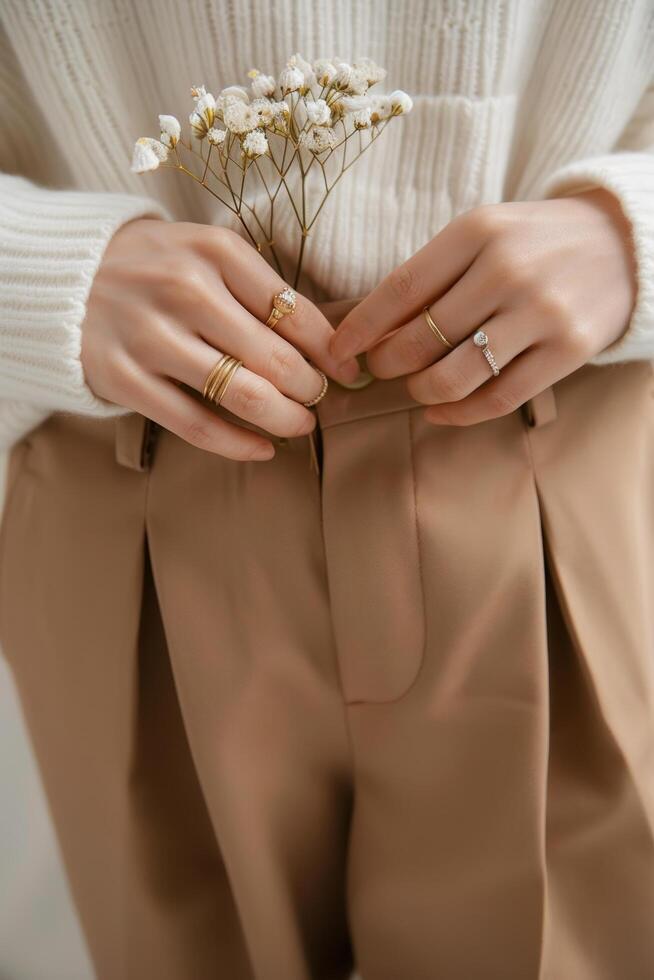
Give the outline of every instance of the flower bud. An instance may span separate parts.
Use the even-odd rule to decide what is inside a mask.
[[[171,115],[159,115],[159,122],[161,133],[161,142],[169,148],[174,148],[179,140],[181,133],[181,127],[177,118]]]

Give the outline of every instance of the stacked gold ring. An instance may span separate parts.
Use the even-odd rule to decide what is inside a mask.
[[[219,360],[210,371],[205,382],[202,396],[219,405],[223,397],[232,378],[243,362],[228,354],[223,354]]]

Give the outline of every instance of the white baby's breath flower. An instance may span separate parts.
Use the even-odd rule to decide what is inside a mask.
[[[357,112],[372,107],[372,102],[371,97],[366,95],[343,95],[338,100],[344,112],[347,113]]]
[[[249,97],[246,89],[242,86],[228,86],[222,90],[219,94],[217,102],[223,103],[235,99],[247,103],[249,102]]]
[[[392,114],[395,115],[405,114],[411,111],[413,104],[412,100],[408,94],[401,90],[396,90],[388,97],[390,102]]]
[[[389,96],[386,95],[372,96],[372,108],[371,121],[374,124],[389,118],[393,113],[393,108]]]
[[[370,106],[359,110],[358,110],[352,114],[351,118],[355,129],[365,129],[371,127],[372,115],[372,110]]]
[[[289,64],[282,70],[279,79],[279,85],[283,95],[302,89],[304,82],[304,77],[300,69],[293,65]]]
[[[161,133],[161,142],[169,148],[174,148],[179,140],[181,133],[181,126],[177,118],[171,115],[159,115],[159,122]]]
[[[214,96],[210,93],[205,92],[197,97],[194,111],[190,114],[189,119],[194,135],[199,139],[203,139],[206,135],[208,131],[213,125],[216,108],[216,102]]]
[[[349,83],[347,87],[347,93],[354,95],[361,95],[365,93],[369,86],[366,73],[359,69],[353,67],[350,77]]]
[[[159,141],[149,137],[141,137],[136,142],[134,146],[131,168],[132,172],[137,173],[143,173],[157,169],[162,161],[165,161],[168,155],[168,149]]]
[[[265,75],[256,69],[252,69],[248,74],[251,79],[251,90],[254,98],[257,99],[273,96],[276,85],[275,78],[269,75]]]
[[[206,94],[206,89],[204,85],[199,86],[191,86],[191,94],[194,100],[196,101],[200,98]]]
[[[353,95],[362,95],[367,91],[368,83],[365,72],[360,69],[354,67],[346,62],[339,62],[336,66],[337,70],[333,82],[333,86],[338,90]]]
[[[230,104],[237,103],[241,103],[245,104],[249,103],[249,97],[247,92],[242,86],[231,86],[222,90],[216,98],[216,113],[219,118],[223,118],[225,107]]]
[[[282,134],[288,133],[288,121],[290,117],[290,108],[286,100],[270,101],[270,110],[272,114],[272,121],[271,125],[275,132]]]
[[[313,124],[321,126],[329,125],[331,121],[331,114],[330,107],[324,99],[319,99],[315,101],[307,99],[305,103],[306,112],[308,120]]]
[[[223,120],[227,129],[238,135],[242,135],[255,129],[260,125],[259,114],[253,106],[237,100],[233,100],[226,103],[223,110]]]
[[[271,102],[271,108],[275,119],[287,119],[290,115],[290,108],[287,102],[283,100]]]
[[[313,68],[318,84],[324,87],[331,85],[332,82],[336,75],[337,70],[331,59],[318,59],[313,64]]]
[[[333,86],[340,91],[345,91],[347,90],[354,70],[350,64],[342,61],[335,62],[336,72],[332,82]]]
[[[385,78],[387,74],[386,70],[377,65],[371,58],[359,58],[353,63],[353,67],[363,73],[370,87]]]
[[[289,60],[288,65],[295,67],[302,73],[303,78],[302,93],[304,94],[316,81],[315,73],[312,65],[299,53],[295,53]]]
[[[275,114],[273,107],[274,103],[269,98],[260,98],[254,100],[249,106],[257,115],[259,121],[258,125],[264,128],[270,125],[274,122]]]
[[[329,127],[314,126],[309,129],[300,133],[299,138],[299,143],[309,151],[315,154],[319,154],[333,147],[337,141],[336,133]]]
[[[259,128],[248,133],[243,140],[241,145],[244,153],[247,157],[254,158],[267,153],[269,148],[268,141],[264,132]]]
[[[196,104],[195,111],[204,118],[208,128],[210,128],[213,123],[216,106],[216,102],[214,96],[210,93],[205,93],[197,100]]]
[[[203,139],[207,132],[207,128],[202,116],[195,112],[192,112],[189,116],[189,121],[194,136],[199,139]]]
[[[212,145],[216,146],[221,145],[224,141],[226,137],[226,132],[222,130],[213,127],[208,130],[207,135],[208,142]]]

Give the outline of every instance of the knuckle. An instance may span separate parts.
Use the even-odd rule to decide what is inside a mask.
[[[241,380],[232,393],[232,400],[235,412],[251,419],[259,419],[265,413],[266,405],[267,384],[262,378],[256,378]]]
[[[438,405],[438,416],[439,424],[450,425],[462,425],[460,413],[454,412],[446,406]]]
[[[213,448],[213,438],[210,430],[207,424],[201,420],[193,419],[183,427],[181,434],[186,441],[198,448],[207,450]]]
[[[449,368],[434,372],[431,386],[434,394],[445,401],[459,401],[467,392],[469,385],[468,380],[463,372],[459,368],[447,367]]]
[[[249,247],[248,244],[242,236],[232,229],[219,226],[207,226],[194,244],[196,249],[204,258],[209,253],[231,254]]]
[[[271,347],[268,362],[269,376],[276,381],[286,381],[297,371],[297,355],[295,350],[289,346],[276,344]]]
[[[539,318],[546,324],[548,336],[558,341],[565,351],[578,358],[583,358],[592,354],[592,340],[590,332],[584,324],[577,316],[571,306],[560,293],[550,293],[540,290],[534,300],[534,305],[538,311]]]
[[[572,317],[570,317],[564,333],[564,349],[573,358],[578,361],[586,361],[593,353],[592,338],[590,331]]]
[[[390,273],[388,280],[388,286],[393,297],[409,305],[414,303],[421,290],[421,278],[418,274],[413,266],[408,262],[404,262]]]
[[[488,259],[493,276],[502,282],[511,285],[517,285],[520,276],[524,274],[524,267],[520,260],[519,252],[511,241],[505,236],[500,236],[488,246]]]
[[[421,364],[434,358],[434,346],[431,342],[430,337],[425,336],[424,331],[408,329],[401,332],[398,338],[399,352],[400,359],[410,364]]]
[[[239,237],[231,229],[218,225],[208,226],[202,228],[202,232],[198,240],[202,243],[207,242],[219,248],[229,247],[233,240]]]
[[[489,391],[487,399],[487,406],[491,414],[495,417],[506,415],[516,410],[522,403],[513,391]]]
[[[110,350],[103,359],[95,363],[87,358],[84,367],[84,374],[87,382],[96,396],[107,398],[114,401],[118,399],[123,400],[132,398],[136,392],[136,385],[131,382],[131,372],[125,370],[126,359]]]
[[[569,311],[567,306],[559,295],[549,291],[544,287],[536,285],[531,298],[531,303],[541,317],[555,330],[565,330],[568,324],[569,316]]]
[[[158,325],[153,319],[144,317],[139,319],[134,325],[134,329],[130,331],[129,337],[126,342],[129,347],[129,351],[132,357],[140,364],[148,364],[152,357],[153,350],[157,349],[159,345],[158,336],[159,336]]]
[[[486,238],[495,235],[506,227],[506,209],[497,204],[488,204],[476,207],[461,215],[461,219],[467,226],[469,231],[476,237]]]
[[[168,305],[181,306],[186,307],[197,302],[204,291],[204,279],[202,267],[192,258],[181,256],[173,266],[166,270],[160,289],[161,296]]]

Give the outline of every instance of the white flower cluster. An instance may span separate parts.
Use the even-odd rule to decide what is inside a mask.
[[[190,91],[195,105],[189,117],[192,137],[200,141],[205,140],[228,158],[234,141],[246,162],[270,152],[269,136],[274,135],[282,137],[316,155],[332,149],[338,141],[334,125],[339,122],[353,130],[370,129],[396,115],[406,114],[413,106],[407,93],[398,90],[388,95],[369,95],[369,89],[386,77],[386,71],[366,57],[349,64],[338,58],[320,59],[310,63],[297,53],[290,58],[277,79],[254,69],[249,72],[250,92],[240,86],[226,87],[216,97],[203,86],[196,86]],[[181,142],[181,125],[173,115],[159,115],[160,139],[141,137],[135,144],[131,169],[138,173],[155,170]]]

